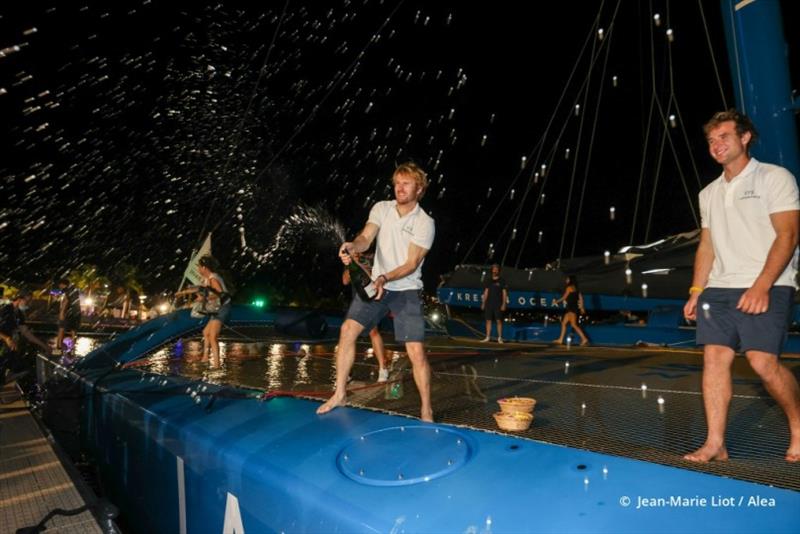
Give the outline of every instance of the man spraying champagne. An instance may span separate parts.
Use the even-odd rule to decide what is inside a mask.
[[[424,349],[425,323],[419,293],[422,288],[421,269],[425,257],[433,242],[435,232],[434,221],[418,204],[428,186],[427,175],[414,163],[406,163],[397,167],[393,175],[395,200],[379,202],[373,206],[364,229],[353,241],[343,243],[338,253],[345,266],[350,263],[352,253],[366,251],[377,238],[377,242],[372,275],[376,292],[375,299],[366,301],[358,297],[353,300],[341,329],[337,353],[337,371],[335,391],[331,397],[317,409],[317,414],[324,414],[345,403],[347,380],[355,358],[356,340],[364,329],[371,330],[389,311],[393,313],[396,342],[404,342],[413,368],[413,374],[421,399],[421,420],[434,421],[430,398],[430,368]]]

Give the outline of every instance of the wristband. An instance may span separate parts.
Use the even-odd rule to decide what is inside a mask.
[[[384,280],[384,284],[389,282],[388,277],[383,274],[382,274],[377,277],[379,278],[383,278]]]
[[[700,287],[696,286],[691,286],[689,289],[689,293],[690,295],[694,293],[699,293],[703,292],[704,289]]]

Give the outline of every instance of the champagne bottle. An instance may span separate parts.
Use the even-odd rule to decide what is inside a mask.
[[[377,293],[376,289],[367,268],[354,259],[351,253],[351,260],[347,267],[350,276],[351,284],[360,298],[365,301],[374,300]]]

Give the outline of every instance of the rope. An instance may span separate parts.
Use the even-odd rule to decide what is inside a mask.
[[[577,138],[567,197],[567,203],[564,212],[564,219],[562,227],[562,232],[558,255],[557,256],[559,263],[562,256],[563,248],[568,224],[572,198],[572,194],[579,161],[579,157],[582,144],[582,135],[584,123],[586,115],[586,104],[588,100],[589,92],[591,81],[591,76],[594,64],[590,63],[587,75],[587,83],[584,91],[582,108],[583,110],[580,115]],[[594,55],[597,40],[593,41],[592,55]]]
[[[600,107],[604,91],[607,68],[611,47],[611,41],[615,24],[616,17],[622,0],[618,0],[614,13],[611,20],[607,37],[608,43],[602,71],[591,134],[590,135],[587,159],[584,170],[584,175],[579,204],[576,216],[576,220],[570,257],[574,258],[583,206],[585,197],[586,187],[588,183],[589,173],[593,151],[593,145],[600,112]],[[566,231],[566,224],[563,230]],[[561,257],[561,253],[559,253],[559,258]]]
[[[657,188],[661,173],[661,166],[663,159],[664,148],[668,137],[667,125],[665,123],[664,128],[659,149],[659,152],[656,164],[656,168],[651,199],[650,210],[648,216],[644,241],[649,243],[649,236],[652,220],[656,197]],[[656,98],[656,103],[660,106]]]
[[[585,39],[580,52],[574,64],[569,76],[546,127],[542,140],[543,141],[549,130],[556,116],[579,65],[589,42],[594,39],[596,31],[604,5],[604,0],[599,7],[593,23]],[[528,222],[527,229],[519,250],[515,263],[515,267],[518,267],[522,254],[523,253],[540,203],[537,196],[537,201]],[[566,129],[572,109],[568,109],[568,118],[562,123],[562,129],[557,139],[560,141],[561,137]],[[552,172],[548,172],[544,178],[541,185],[540,190],[543,190]],[[586,84],[585,79],[577,94],[579,95]],[[589,61],[593,65],[595,59],[594,57]],[[576,96],[573,106],[575,102],[580,97]],[[595,41],[592,41],[594,50]],[[538,155],[536,163],[538,166]]]
[[[709,51],[709,52],[721,97],[723,109],[728,109],[727,102],[717,63],[715,57],[715,55],[704,11],[702,0],[698,0],[697,4],[698,6]]]
[[[594,35],[594,29],[598,23],[604,2],[602,1],[592,26],[585,39],[581,49],[569,75],[543,133],[539,140],[528,153],[528,157],[533,163],[532,177],[538,164],[544,144],[550,129],[556,117],[580,63],[588,44]],[[461,264],[466,263],[468,258],[496,215],[505,199],[523,174],[524,169],[520,169],[493,211],[462,258]],[[530,229],[533,217],[532,216],[520,249],[520,254],[524,249]],[[529,179],[526,185],[526,192],[520,204],[520,211],[524,204],[524,200],[532,187]],[[535,151],[537,153],[536,158],[532,157]],[[515,264],[519,264],[519,255]]]

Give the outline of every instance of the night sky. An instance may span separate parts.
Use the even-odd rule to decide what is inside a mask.
[[[149,292],[176,288],[189,256],[209,230],[214,232],[213,250],[243,287],[266,288],[275,294],[302,293],[328,295],[338,292],[337,225],[351,239],[365,222],[371,203],[391,197],[389,178],[396,163],[413,159],[429,173],[432,184],[421,205],[437,220],[437,238],[425,264],[426,287],[433,289],[440,275],[460,263],[499,261],[508,266],[535,267],[558,258],[592,254],[693,229],[697,191],[719,172],[707,156],[700,126],[713,112],[734,105],[718,2],[439,2],[374,0],[262,2],[82,1],[4,2],[0,10],[0,181],[4,206],[0,214],[0,278],[38,283],[87,262],[107,273],[124,263],[137,267]],[[663,118],[657,111],[647,130],[650,101],[677,120],[662,148]],[[703,9],[723,89],[717,83],[699,6]],[[796,2],[783,2],[785,21],[798,16]],[[796,63],[797,35],[786,33]]]

